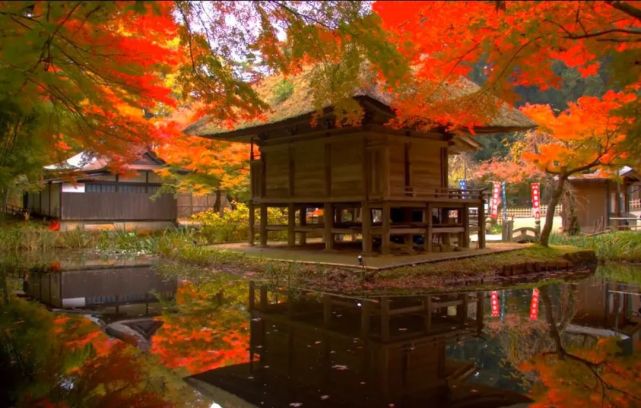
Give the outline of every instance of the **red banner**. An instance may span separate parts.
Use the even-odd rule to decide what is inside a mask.
[[[531,183],[531,192],[532,210],[532,214],[535,220],[540,220],[541,215],[540,200],[540,183]]]
[[[491,316],[493,317],[497,317],[500,315],[499,300],[499,295],[498,291],[492,291],[491,294]]]
[[[538,288],[534,288],[532,294],[531,302],[530,307],[530,320],[537,320],[538,318],[539,306],[539,290]]]
[[[493,187],[490,216],[493,220],[498,218],[498,209],[501,202],[501,182],[493,182]]]

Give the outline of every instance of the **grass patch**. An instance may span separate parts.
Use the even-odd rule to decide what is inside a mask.
[[[394,278],[402,276],[421,275],[444,276],[451,276],[455,274],[471,276],[484,275],[497,270],[507,265],[511,265],[529,262],[539,262],[560,260],[566,254],[578,251],[579,248],[568,246],[556,246],[544,247],[537,245],[513,251],[468,258],[451,260],[442,262],[421,264],[414,266],[407,266],[379,272],[379,276],[386,278]]]
[[[641,233],[634,231],[621,231],[609,233],[589,236],[582,235],[576,236],[551,235],[551,242],[555,244],[570,245],[585,249],[589,249],[594,251],[599,259],[605,261],[614,261],[641,262]]]

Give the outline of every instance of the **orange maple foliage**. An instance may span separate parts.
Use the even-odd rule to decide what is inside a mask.
[[[248,316],[237,308],[235,304],[229,308],[225,303],[216,309],[216,299],[205,291],[188,282],[183,282],[178,289],[176,296],[176,302],[182,313],[175,315],[165,315],[161,317],[163,324],[153,337],[151,352],[159,356],[164,365],[174,368],[181,368],[192,374],[198,373],[224,366],[248,362],[249,332]]]
[[[504,79],[511,85],[525,85],[545,88],[558,85],[561,79],[553,69],[554,61],[561,61],[568,66],[578,68],[584,77],[596,74],[603,56],[613,52],[618,53],[641,49],[641,44],[634,40],[641,26],[638,16],[615,2],[572,2],[566,1],[544,2],[513,1],[487,2],[462,1],[458,2],[435,1],[431,2],[389,2],[381,1],[374,4],[373,9],[382,19],[384,27],[392,33],[399,48],[413,62],[419,76],[431,81],[446,81],[470,73],[473,65],[482,60],[487,61],[486,68],[489,84],[494,90],[506,91]]]
[[[372,8],[381,18],[383,27],[390,32],[397,47],[410,61],[415,70],[416,76],[426,89],[418,91],[427,96],[428,103],[417,106],[414,99],[397,101],[397,111],[402,120],[412,120],[423,111],[443,123],[471,127],[483,119],[496,115],[498,99],[492,100],[491,95],[512,102],[516,99],[515,86],[533,86],[543,89],[560,86],[562,79],[553,67],[559,62],[576,69],[585,77],[598,74],[602,61],[609,60],[608,69],[613,82],[632,91],[641,85],[641,70],[629,62],[637,58],[641,47],[638,36],[641,32],[641,10],[626,2],[512,1],[489,2],[471,1],[395,2],[377,1]],[[438,91],[455,85],[459,77],[469,75],[478,63],[483,63],[486,80],[481,90],[454,102],[438,98]]]
[[[549,105],[527,105],[521,109],[539,125],[540,132],[545,132],[548,136],[546,140],[529,151],[523,152],[523,159],[534,164],[540,169],[551,174],[556,174],[566,177],[573,173],[590,170],[600,166],[612,166],[624,163],[628,155],[621,147],[626,138],[626,131],[631,122],[631,118],[619,116],[616,112],[627,104],[636,100],[636,95],[628,93],[609,91],[602,97],[581,97],[574,103],[569,104],[568,109],[556,116]]]

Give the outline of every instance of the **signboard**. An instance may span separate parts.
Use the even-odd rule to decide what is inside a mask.
[[[540,183],[531,183],[531,192],[532,210],[532,214],[536,221],[540,220],[541,215],[540,200]]]
[[[498,208],[501,202],[501,182],[493,182],[493,187],[490,216],[493,220],[498,218]]]

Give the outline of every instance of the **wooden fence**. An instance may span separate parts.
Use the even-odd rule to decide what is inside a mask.
[[[155,221],[172,221],[176,219],[177,213],[176,199],[172,195],[164,194],[152,200],[152,194],[144,193],[114,192],[88,192],[83,194],[73,193],[61,193],[61,220],[107,220],[112,221],[123,220],[132,221],[136,220]]]

